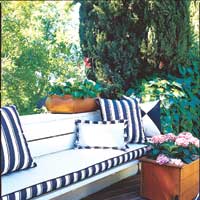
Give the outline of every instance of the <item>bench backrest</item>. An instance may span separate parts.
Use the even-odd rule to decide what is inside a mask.
[[[29,148],[33,157],[35,157],[60,151],[67,149],[70,149],[74,147],[75,135],[75,120],[79,119],[86,120],[101,120],[101,115],[99,110],[94,112],[83,113],[73,114],[49,114],[51,113],[43,114],[37,114],[22,116],[20,118],[24,132],[24,134],[28,142]]]

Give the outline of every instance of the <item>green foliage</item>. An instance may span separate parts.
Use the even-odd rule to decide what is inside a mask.
[[[160,99],[161,101],[161,116],[162,130],[164,133],[171,132],[176,132],[189,131],[193,133],[197,137],[199,137],[199,119],[200,102],[199,98],[200,84],[200,76],[199,72],[200,60],[198,57],[195,57],[191,54],[189,57],[193,65],[185,67],[181,65],[178,65],[178,69],[180,74],[180,78],[170,75],[163,74],[162,78],[157,76],[159,75],[155,75],[146,79],[141,80],[135,88],[135,89],[129,90],[129,96],[131,92],[136,96],[140,96],[143,102]]]
[[[66,74],[70,74],[72,77],[80,71],[77,65],[83,58],[79,47],[71,39],[72,34],[75,35],[72,24],[70,27],[71,19],[69,13],[71,10],[71,6],[72,2],[47,2],[39,1],[35,2],[27,1],[16,1],[12,2],[6,1],[2,3],[2,52],[2,105],[11,104],[15,104],[21,114],[27,114],[37,112],[36,105],[40,98],[46,96],[51,86],[50,84],[53,79],[65,80]]]
[[[94,82],[94,81],[86,79],[80,80],[82,79],[69,79],[69,80],[61,84],[55,84],[51,89],[49,93],[49,95],[53,95],[55,94],[61,96],[67,95],[71,95],[75,98],[85,98],[89,97],[93,98],[98,96],[102,91],[102,88],[100,84]]]
[[[191,29],[190,18],[190,7],[191,1],[187,0],[180,1],[174,0],[167,0],[169,1],[161,0],[154,1],[149,1],[148,10],[149,21],[148,28],[148,39],[146,47],[143,51],[146,58],[147,58],[148,62],[152,67],[148,69],[151,73],[156,66],[158,71],[158,67],[162,68],[162,69],[169,73],[177,73],[178,69],[177,68],[178,64],[185,65],[190,64],[187,56],[188,50],[192,45],[192,39],[193,33]],[[159,63],[162,62],[163,66]]]
[[[144,0],[94,1],[74,0],[81,3],[80,12],[80,27],[79,31],[81,47],[84,55],[88,57],[92,58],[93,72],[89,75],[92,79],[101,81],[107,88],[105,95],[111,97],[118,96],[129,88],[134,86],[137,79],[156,72],[163,72],[178,75],[178,64],[185,65],[190,65],[187,55],[189,47],[191,48],[194,37],[190,19],[190,13],[196,8],[192,1],[162,0],[156,0],[152,1]]]
[[[92,58],[93,73],[90,73],[90,78],[100,81],[107,86],[107,90],[104,92],[106,96],[113,97],[118,95],[133,85],[134,81],[138,75],[138,67],[140,66],[141,62],[140,48],[143,37],[144,39],[146,25],[143,17],[145,14],[146,0],[130,0],[126,1],[122,0],[114,1],[93,1],[85,0],[87,1],[77,0],[76,2],[81,2],[80,13],[80,32],[79,30],[81,46],[83,53],[86,57]]]
[[[2,2],[2,50],[1,54],[2,64],[2,105],[11,104],[16,104],[21,115],[35,112],[36,102],[50,90],[52,80],[57,80],[62,82],[69,78],[73,78],[82,72],[79,65],[82,61],[84,56],[91,58],[92,64],[92,68],[89,74],[89,78],[102,83],[105,88],[104,96],[105,95],[113,98],[120,95],[129,88],[135,87],[138,78],[145,77],[146,73],[163,72],[176,72],[177,78],[169,76],[164,78],[169,80],[164,92],[169,89],[173,91],[173,98],[166,92],[163,96],[166,98],[173,99],[173,103],[169,103],[170,109],[166,106],[165,117],[166,127],[172,122],[171,130],[175,128],[175,123],[179,121],[180,129],[190,127],[197,134],[198,124],[197,116],[199,115],[194,112],[197,108],[198,86],[199,84],[198,63],[195,59],[190,59],[191,67],[184,67],[188,60],[184,53],[188,51],[191,41],[191,30],[188,18],[188,8],[191,4],[193,15],[197,23],[198,20],[197,11],[194,3],[190,1],[180,1],[172,0],[168,1],[160,0],[151,1],[145,0],[134,0],[104,1],[74,0],[81,3],[80,16],[80,29],[81,47],[83,51],[83,55],[78,45],[79,39],[71,41],[75,34],[73,20],[71,20],[69,13],[73,2],[59,1],[61,2],[41,1],[34,2],[28,1],[6,1]],[[157,88],[151,98],[160,97],[159,88]],[[166,65],[163,69],[157,69],[160,61],[164,61]],[[183,107],[184,113],[174,105],[179,105],[180,98]],[[199,53],[199,43],[196,43],[196,54]],[[152,87],[159,83],[162,79],[155,79],[155,83]],[[177,88],[176,84],[181,84],[181,88]],[[169,116],[169,123],[167,118],[168,114],[174,114]],[[199,29],[195,24],[195,30]],[[150,84],[146,82],[142,84]],[[181,96],[182,92],[185,96]]]

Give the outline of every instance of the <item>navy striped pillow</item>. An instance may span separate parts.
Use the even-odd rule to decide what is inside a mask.
[[[0,109],[1,111],[1,175],[5,174],[12,173],[12,172],[36,166],[32,159],[27,143],[23,134],[23,132],[19,118],[19,116],[15,106],[6,106],[8,107],[3,107]]]
[[[128,121],[128,126],[127,130],[128,134],[126,141],[129,143],[144,143],[145,141],[145,137],[144,132],[142,128],[141,121],[141,112],[138,104],[138,100],[134,99],[124,96],[123,95],[123,99],[118,100],[104,99],[100,98],[98,99],[100,106],[102,116],[103,120],[107,121],[108,120],[114,120],[127,119]]]

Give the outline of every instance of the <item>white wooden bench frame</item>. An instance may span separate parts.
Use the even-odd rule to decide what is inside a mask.
[[[87,179],[63,188],[56,190],[35,198],[35,199],[42,200],[54,199],[59,200],[78,200],[98,191],[130,176],[137,174],[138,170],[138,166],[139,160],[134,160],[116,167],[97,175]],[[80,119],[101,120],[100,111],[95,112],[75,114],[40,114],[21,116],[20,117],[24,131],[24,133],[28,141],[31,152],[31,154],[34,150],[34,155],[38,155],[40,152],[35,151],[34,149],[34,145],[32,145],[31,141],[34,136],[34,132],[41,131],[47,131],[52,132],[53,137],[54,131],[60,129],[61,132],[62,127],[57,128],[55,124],[60,124],[65,121],[68,125],[68,129],[65,137],[67,137],[69,141],[68,146],[69,150],[71,147],[71,143],[74,137],[74,119]],[[41,139],[41,141],[41,147],[43,144]]]

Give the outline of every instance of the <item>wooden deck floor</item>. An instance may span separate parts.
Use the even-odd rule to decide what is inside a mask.
[[[87,197],[81,200],[145,200],[145,198],[140,197],[139,193],[140,189],[140,175],[135,175],[110,186],[102,190]]]

